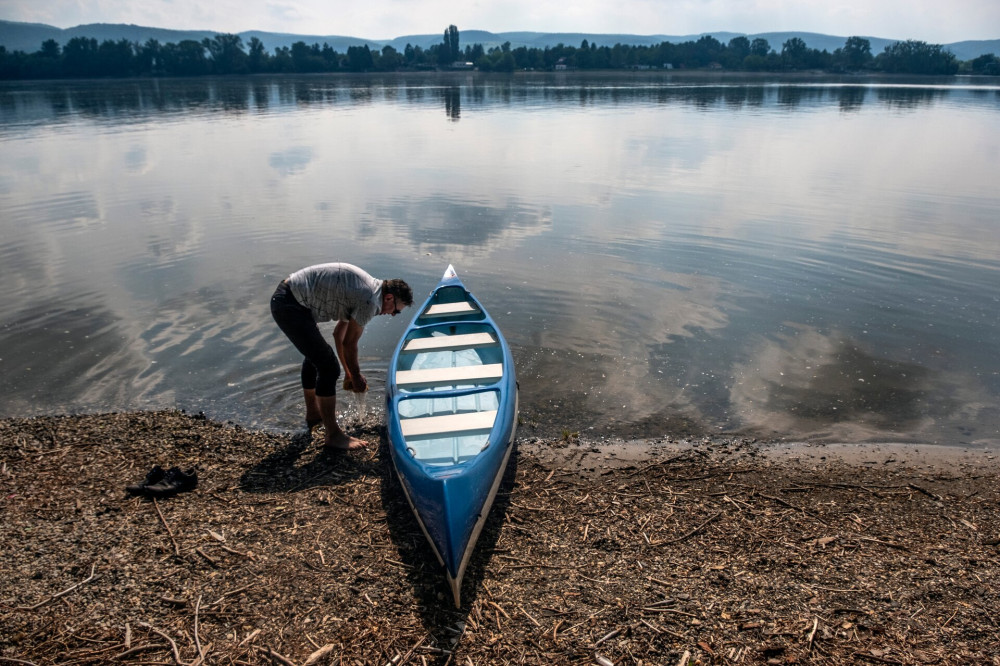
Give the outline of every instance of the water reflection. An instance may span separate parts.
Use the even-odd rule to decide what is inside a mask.
[[[457,121],[461,118],[461,89],[457,86],[449,86],[443,89],[443,94],[446,114],[450,120]]]
[[[292,427],[301,421],[294,387],[297,359],[266,313],[267,299],[278,279],[317,261],[351,260],[379,276],[407,278],[420,296],[451,262],[493,312],[516,351],[524,420],[538,433],[590,428],[599,433],[647,435],[728,431],[821,439],[899,439],[951,443],[1000,442],[1000,261],[1000,198],[992,178],[998,168],[1000,100],[996,87],[887,85],[867,80],[779,80],[768,77],[459,75],[353,76],[5,84],[0,87],[0,131],[6,152],[0,167],[0,398],[0,414],[178,406],[265,427]],[[376,392],[404,322],[374,322],[365,333],[362,362]]]
[[[933,372],[924,364],[885,358],[862,342],[837,333],[825,334],[807,327],[794,327],[787,335],[762,342],[751,361],[736,366],[736,380],[731,389],[731,400],[740,422],[766,435],[787,432],[800,432],[813,439],[849,441],[873,437],[911,438],[913,433],[931,434],[943,441],[961,438],[970,443],[981,437],[988,441],[995,438],[995,414],[984,413],[982,409],[990,400],[985,387],[965,377],[946,372]],[[985,423],[986,427],[977,427],[975,423]]]
[[[286,176],[301,173],[309,164],[313,158],[313,152],[310,146],[291,146],[286,149],[271,154],[269,161],[270,166],[282,176]]]
[[[864,104],[869,89],[865,87],[858,87],[848,86],[841,89],[838,102],[841,110],[847,112],[859,111]]]
[[[832,77],[806,83],[791,83],[765,76],[746,77],[720,76],[708,78],[674,75],[620,76],[523,74],[516,77],[461,74],[430,74],[411,77],[354,75],[335,75],[303,78],[245,79],[236,78],[158,79],[111,81],[96,85],[86,82],[4,84],[0,89],[0,125],[6,129],[28,119],[32,124],[58,122],[72,115],[105,120],[139,119],[156,114],[202,111],[234,114],[291,111],[300,106],[352,105],[362,106],[405,99],[408,104],[423,104],[442,98],[447,118],[459,119],[463,104],[475,109],[514,105],[594,106],[647,104],[688,106],[708,111],[723,107],[735,110],[772,104],[792,108],[825,104],[828,95],[849,111],[864,106],[871,90],[879,103],[887,107],[908,109],[944,101],[956,93],[992,103],[999,92],[993,86],[924,86]]]
[[[502,247],[516,246],[551,229],[551,213],[527,208],[514,200],[503,206],[480,205],[440,198],[430,198],[417,201],[394,201],[375,210],[373,228],[383,235],[391,231],[401,242],[423,253],[450,256],[461,253],[479,254]]]

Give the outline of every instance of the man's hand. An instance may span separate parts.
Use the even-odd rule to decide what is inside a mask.
[[[351,390],[357,393],[365,393],[368,389],[367,379],[360,373],[352,377],[352,386],[347,390]]]

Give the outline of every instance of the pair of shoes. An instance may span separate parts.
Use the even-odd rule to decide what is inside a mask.
[[[145,488],[145,494],[150,497],[169,497],[181,492],[186,492],[194,489],[197,485],[197,474],[194,468],[185,473],[177,467],[173,467],[166,472],[162,480]]]
[[[185,473],[176,466],[165,471],[157,465],[149,473],[143,483],[128,486],[126,490],[131,494],[138,495],[144,495],[151,498],[161,498],[170,497],[179,493],[193,490],[197,485],[197,472],[192,469]]]
[[[163,480],[167,472],[157,465],[153,467],[142,482],[126,486],[126,491],[131,495],[140,495],[144,494],[147,487],[158,483]]]

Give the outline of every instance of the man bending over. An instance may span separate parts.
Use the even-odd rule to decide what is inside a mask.
[[[336,387],[343,363],[345,375],[344,387],[359,393],[367,390],[367,382],[359,367],[358,342],[368,322],[376,315],[394,316],[412,304],[412,289],[401,279],[378,280],[358,267],[347,263],[328,263],[307,267],[293,273],[279,284],[271,299],[271,313],[279,327],[303,356],[301,376],[307,426],[311,429],[321,423],[325,426],[325,446],[336,449],[349,450],[366,446],[367,442],[347,435],[338,425],[336,417]],[[333,333],[336,351],[327,343],[319,329],[318,322],[336,321]]]

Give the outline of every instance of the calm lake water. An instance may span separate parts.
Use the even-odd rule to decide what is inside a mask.
[[[301,266],[350,260],[378,277],[403,277],[422,300],[450,262],[496,318],[514,348],[522,400],[523,436],[571,431],[629,436],[737,432],[802,440],[881,440],[1000,445],[1000,86],[989,80],[908,81],[710,78],[662,75],[460,75],[4,83],[0,91],[0,416],[178,407],[252,427],[291,429],[301,425],[296,353],[271,321],[267,302],[278,281]],[[379,316],[362,339],[362,366],[373,388],[368,404],[381,409],[388,356],[407,322]]]

